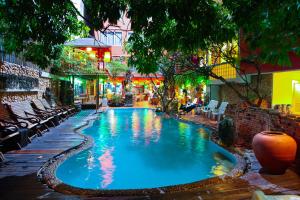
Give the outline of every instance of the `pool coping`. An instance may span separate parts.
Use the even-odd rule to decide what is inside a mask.
[[[80,144],[73,147],[56,155],[52,158],[47,161],[40,169],[37,173],[38,178],[41,182],[46,184],[55,191],[66,194],[71,194],[94,197],[105,196],[137,196],[160,195],[167,193],[181,192],[186,191],[190,191],[197,188],[202,187],[213,184],[220,183],[227,181],[233,180],[238,177],[244,174],[247,168],[247,164],[244,158],[236,152],[231,149],[221,146],[223,148],[232,153],[236,160],[236,164],[234,168],[228,173],[220,176],[217,176],[198,181],[185,184],[180,184],[176,185],[153,188],[139,189],[86,189],[72,186],[64,183],[56,177],[56,170],[60,164],[70,157],[91,147],[94,142],[93,138],[82,133],[83,130],[91,126],[94,121],[99,117],[95,116],[91,118],[88,117],[84,119],[83,124],[76,128],[74,128],[74,133],[81,135],[84,139]],[[175,119],[185,122],[197,124],[201,124],[187,120],[180,119],[175,117]],[[213,142],[220,146],[217,142],[212,139]],[[204,126],[213,130],[210,126]],[[114,109],[119,109],[117,108],[111,108]]]

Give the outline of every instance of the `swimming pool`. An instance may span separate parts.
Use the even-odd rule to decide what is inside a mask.
[[[68,158],[64,162],[60,164],[56,170],[56,177],[64,183],[76,187],[87,189],[137,189],[152,188],[189,183],[228,173],[233,169],[236,163],[235,157],[227,151],[209,140],[210,130],[202,126],[190,123],[182,122],[172,118],[168,118],[150,109],[127,109],[112,109],[100,114],[99,119],[93,122],[92,126],[83,130],[83,134],[90,136],[94,139],[94,145],[90,148]]]

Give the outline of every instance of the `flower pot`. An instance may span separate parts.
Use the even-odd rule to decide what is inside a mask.
[[[297,147],[296,141],[290,136],[282,132],[272,131],[263,131],[263,132],[256,134],[252,142],[252,146],[256,157],[263,168],[263,171],[270,174],[281,174],[285,173],[285,171],[292,163],[295,160]]]

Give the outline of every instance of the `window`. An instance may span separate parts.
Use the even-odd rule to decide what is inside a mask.
[[[115,41],[114,45],[121,46],[122,44],[122,32],[115,32],[114,37],[115,35],[114,39],[115,37],[114,43]]]
[[[113,33],[109,32],[111,33],[107,33],[107,43],[105,44],[110,45],[114,45],[114,33]]]
[[[100,37],[100,41],[101,43],[106,45],[107,43],[107,36],[105,34],[101,33]]]
[[[122,32],[106,32],[105,34],[101,33],[100,40],[101,43],[105,45],[112,45],[121,46],[122,44]]]

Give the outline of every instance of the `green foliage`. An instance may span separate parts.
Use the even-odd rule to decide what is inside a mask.
[[[282,66],[290,66],[291,64],[288,55],[289,52],[294,52],[300,55],[299,49],[300,27],[300,2],[297,0],[288,0],[284,1],[276,0],[271,1],[265,0],[258,1],[244,0],[224,0],[224,5],[230,12],[233,20],[236,24],[238,28],[242,29],[242,35],[251,50],[260,49],[259,57],[261,62],[278,64]]]
[[[159,68],[154,64],[159,58],[164,50],[173,51],[189,52],[191,54],[199,49],[206,50],[210,49],[215,45],[221,45],[238,39],[238,34],[242,29],[243,37],[249,46],[251,50],[260,49],[259,54],[253,52],[261,63],[270,63],[290,66],[289,52],[294,52],[300,56],[299,40],[300,34],[300,5],[299,1],[291,0],[283,1],[275,0],[277,1],[225,0],[223,2],[206,0],[196,1],[184,1],[186,0],[174,1],[170,0],[164,1],[133,1],[128,0],[128,15],[132,20],[132,27],[135,32],[131,40],[131,44],[133,57],[132,60],[140,72],[148,73],[152,73]],[[236,57],[233,61],[239,61]]]
[[[86,32],[86,26],[77,20],[77,15],[73,5],[70,1],[50,0],[45,1],[41,0],[34,1],[30,0],[2,0],[0,3],[0,31],[3,41],[5,50],[10,53],[15,52],[24,55],[26,59],[37,64],[42,68],[46,68],[51,61],[52,60],[58,58],[61,51],[59,45],[63,44],[66,40],[70,39],[72,35],[80,35],[81,31]]]
[[[51,72],[54,74],[61,75],[71,75],[73,74],[78,75],[82,74],[87,75],[94,75],[99,73],[99,71],[97,68],[97,59],[95,58],[91,58],[88,53],[84,51],[70,47],[65,46],[63,48],[59,58],[53,61],[52,64]]]
[[[129,69],[127,65],[122,63],[121,61],[117,60],[112,60],[111,62],[107,64],[107,67],[109,71],[111,76],[113,77],[111,78],[115,78],[123,73],[124,73],[124,77],[125,75],[125,74],[128,70]]]
[[[113,104],[118,104],[122,103],[122,96],[120,95],[114,94],[113,93],[112,98],[111,100]]]
[[[191,70],[190,70],[188,71],[187,71],[177,75],[175,78],[176,84],[180,86],[191,86],[195,87],[200,85],[201,84],[208,83],[208,77],[204,75],[200,75]]]
[[[136,66],[139,72],[147,74],[153,73],[159,69],[157,63],[164,51],[173,52],[178,51],[191,54],[199,49],[208,50],[214,45],[223,44],[237,39],[239,31],[242,30],[244,38],[252,50],[260,48],[260,62],[270,62],[282,65],[289,65],[288,52],[293,51],[299,55],[300,51],[299,45],[300,27],[300,8],[298,0],[275,1],[229,0],[218,1],[212,0],[193,0],[189,1],[183,0],[149,0],[145,1],[127,0],[103,0],[99,1],[89,0],[83,0],[87,13],[85,20],[92,29],[105,30],[107,23],[115,25],[120,17],[124,14],[131,18],[132,26],[134,33],[131,38],[130,51],[132,55],[130,64]],[[76,19],[78,12],[70,0],[50,0],[46,1],[38,0],[1,0],[0,5],[0,31],[4,40],[5,49],[10,52],[14,51],[18,53],[24,52],[25,57],[45,68],[52,59],[56,59],[62,49],[56,46],[62,44],[73,35],[78,35],[81,31],[86,32],[86,27]]]
[[[124,0],[102,0],[98,1],[92,0],[83,0],[84,5],[87,13],[87,15],[85,18],[86,22],[92,29],[99,30],[103,30],[105,22],[107,22],[111,24],[116,25],[118,20],[121,18],[122,12],[123,14],[126,8],[126,5]]]

